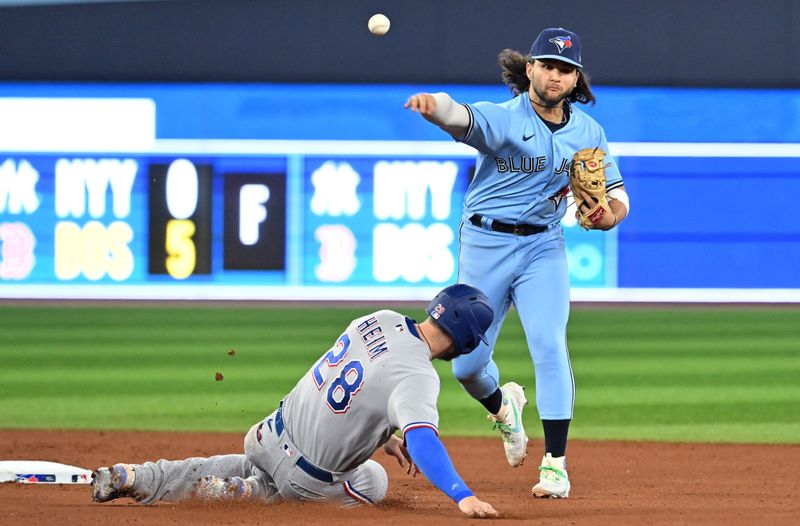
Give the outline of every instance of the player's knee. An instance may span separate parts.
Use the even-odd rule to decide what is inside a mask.
[[[532,353],[533,360],[537,373],[544,372],[548,374],[554,374],[565,371],[569,372],[570,367],[568,355],[566,349],[562,344],[551,342],[545,342],[537,347],[537,352]]]
[[[246,435],[244,439],[244,450],[246,457],[251,458],[255,455],[255,453],[257,442],[257,429],[259,424],[255,424],[257,425],[253,425]]]
[[[378,503],[384,499],[388,490],[388,476],[384,468],[377,462],[372,460],[368,460],[362,465],[364,485],[358,484],[365,489],[361,492],[373,503]],[[358,478],[362,481],[362,476]]]
[[[475,365],[465,360],[456,360],[458,359],[452,361],[452,372],[457,381],[464,385],[472,384],[479,381],[482,376],[483,367],[475,367]]]

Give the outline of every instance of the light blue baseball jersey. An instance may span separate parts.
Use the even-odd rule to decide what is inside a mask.
[[[460,141],[477,149],[480,154],[477,161],[475,176],[465,198],[464,211],[467,218],[476,213],[506,223],[524,223],[538,225],[548,225],[558,221],[565,215],[567,204],[563,198],[568,182],[569,169],[573,154],[582,148],[601,147],[606,153],[607,190],[623,185],[622,178],[616,163],[610,156],[604,131],[597,122],[572,104],[568,124],[553,133],[535,112],[527,95],[523,94],[503,103],[480,102],[473,104],[464,104],[470,115],[469,129]]]

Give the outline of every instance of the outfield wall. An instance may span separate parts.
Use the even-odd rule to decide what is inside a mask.
[[[427,299],[444,284],[455,280],[461,203],[475,165],[475,152],[401,107],[410,93],[447,90],[459,101],[506,100],[508,91],[498,86],[204,84],[200,85],[0,84],[0,298],[283,299]],[[564,220],[574,297],[578,301],[695,301],[800,302],[800,281],[793,262],[800,258],[800,241],[790,202],[800,189],[800,90],[723,90],[597,87],[599,105],[586,109],[604,126],[633,203],[630,217],[610,233],[580,231],[570,211]]]
[[[581,36],[585,67],[596,85],[759,87],[800,88],[800,32],[800,4],[794,0],[678,0],[639,2],[627,0],[573,0],[569,2],[457,0],[305,0],[294,2],[275,0],[173,0],[87,3],[77,0],[68,5],[2,8],[0,80],[84,81],[227,82],[440,83],[488,84],[500,81],[496,55],[505,47],[527,52],[538,32],[547,27],[567,27]],[[391,19],[391,31],[380,39],[367,32],[367,19],[379,11]],[[64,4],[69,0],[28,0],[41,4]]]

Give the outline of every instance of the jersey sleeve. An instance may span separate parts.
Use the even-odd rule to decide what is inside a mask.
[[[606,191],[610,190],[614,188],[621,187],[623,184],[622,176],[619,170],[616,159],[610,154],[608,144],[604,130],[600,127],[600,146],[607,154],[606,159],[606,163],[610,165],[605,169],[606,181]]]
[[[396,386],[389,398],[388,407],[388,415],[390,424],[402,431],[403,435],[409,430],[422,427],[431,428],[438,436],[438,412],[436,404],[439,392],[439,379],[433,375],[415,374],[404,379]]]
[[[468,129],[461,142],[473,147],[482,153],[489,154],[499,149],[505,142],[510,120],[510,114],[507,108],[488,102],[480,102],[473,104],[464,104],[470,115]]]

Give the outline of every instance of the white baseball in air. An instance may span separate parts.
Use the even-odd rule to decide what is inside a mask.
[[[389,31],[390,25],[390,20],[384,15],[379,13],[374,15],[369,19],[368,23],[368,27],[371,33],[375,35],[380,36],[385,35]]]

